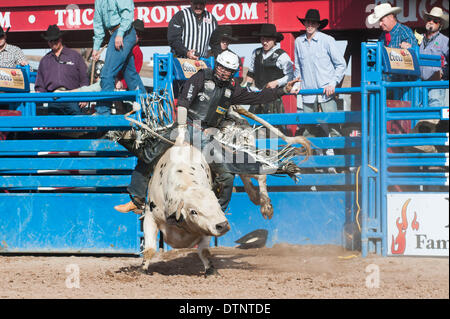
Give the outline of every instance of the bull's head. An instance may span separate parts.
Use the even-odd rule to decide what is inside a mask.
[[[212,191],[208,189],[198,188],[191,188],[181,194],[183,199],[177,205],[175,211],[167,217],[167,222],[170,224],[175,224],[193,233],[199,233],[208,236],[220,236],[225,234],[230,228],[229,224],[220,206],[216,197]],[[175,204],[172,208],[175,209]]]

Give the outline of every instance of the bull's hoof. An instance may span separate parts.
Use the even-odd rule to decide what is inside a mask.
[[[150,261],[146,261],[144,260],[141,265],[140,269],[141,273],[149,275],[153,275],[153,272],[151,271],[149,271]]]
[[[218,271],[212,266],[210,266],[210,267],[206,269],[205,274],[205,278],[206,278],[213,275],[220,275]]]

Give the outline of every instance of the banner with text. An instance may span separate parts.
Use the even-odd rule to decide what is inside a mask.
[[[11,27],[11,32],[26,31],[45,31],[49,25],[56,24],[62,30],[89,30],[93,29],[94,5],[80,5],[72,4],[65,7],[54,6],[46,7],[34,7],[27,9],[3,11],[8,8],[0,9],[0,25],[4,28]],[[252,24],[265,23],[267,18],[266,2],[258,2],[244,1],[242,2],[231,2],[211,4],[207,4],[206,8],[215,16],[219,24]],[[158,5],[152,2],[147,3],[136,3],[135,10],[135,17],[143,20],[146,28],[156,28],[167,27],[169,22],[175,13],[184,8],[189,7],[189,5],[175,5],[178,3],[169,3],[172,5]]]
[[[410,256],[449,256],[449,193],[404,193],[398,194],[392,193],[387,195],[387,217],[388,255],[393,256],[405,255]]]

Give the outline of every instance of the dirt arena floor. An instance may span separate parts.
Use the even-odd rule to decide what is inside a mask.
[[[163,261],[155,264],[150,268],[151,273],[143,273],[140,269],[141,259],[132,257],[28,256],[0,256],[0,299],[9,298],[188,298],[196,299],[231,298],[267,299],[314,298],[449,298],[449,258],[385,257],[373,255],[363,259],[358,252],[351,252],[335,246],[303,246],[280,244],[270,248],[245,250],[234,248],[212,248],[213,262],[219,269],[220,275],[206,278],[202,275],[203,267],[194,249],[189,249],[169,251],[162,254]]]

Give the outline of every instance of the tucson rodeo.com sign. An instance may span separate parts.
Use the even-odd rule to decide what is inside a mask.
[[[0,9],[0,25],[5,28],[12,26],[11,32],[47,30],[48,25],[57,24],[60,29],[65,30],[70,30],[74,29],[87,30],[93,28],[94,10],[94,4],[79,5],[75,4],[71,4],[63,7],[53,6],[32,7],[19,10],[2,11],[6,9]],[[216,18],[220,24],[246,24],[265,23],[267,17],[265,2],[254,2],[244,1],[242,2],[232,2],[208,4],[207,8]],[[144,21],[146,27],[150,28],[153,27],[167,27],[170,20],[175,13],[190,5],[173,5],[177,3],[169,2],[169,5],[160,5],[165,2],[153,3],[154,2],[143,3],[135,2],[135,17]]]
[[[430,193],[426,194],[414,193],[404,193],[400,194],[388,194],[387,200],[388,246],[388,255],[429,256],[449,256],[449,217],[448,204],[449,195],[444,193]]]

